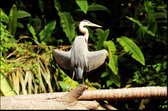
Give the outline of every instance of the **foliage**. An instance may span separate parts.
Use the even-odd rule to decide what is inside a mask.
[[[77,5],[79,6],[82,11],[86,14],[88,9],[88,4],[87,0],[76,0]]]
[[[15,33],[17,29],[18,26],[22,27],[22,24],[18,22],[18,19],[22,19],[23,18],[28,17],[31,15],[27,12],[22,10],[17,10],[17,8],[15,4],[14,4],[10,10],[9,16],[6,15],[2,10],[1,8],[2,17],[1,15],[2,18],[0,19],[7,24],[8,24],[8,31],[12,34],[10,35],[15,35]]]
[[[143,33],[145,32],[150,35],[152,36],[156,36],[155,35],[152,31],[149,30],[147,26],[145,26],[139,21],[131,17],[128,17],[126,16],[128,19],[135,23],[139,26],[139,31],[141,31],[140,34],[142,33],[144,35]]]
[[[61,21],[61,25],[63,29],[63,30],[66,34],[66,35],[71,43],[72,41],[75,36],[75,28],[74,21],[70,13],[68,12],[59,12],[59,14]]]
[[[67,91],[71,83],[71,72],[65,70],[60,68],[53,58],[52,53],[52,49],[56,48],[60,48],[63,50],[68,50],[74,39],[80,33],[77,28],[80,20],[87,19],[104,27],[101,29],[88,28],[90,33],[89,42],[89,50],[94,50],[107,49],[109,54],[104,67],[90,73],[85,81],[91,89],[115,88],[133,86],[152,86],[157,85],[162,86],[166,86],[167,80],[166,73],[167,75],[167,9],[167,3],[163,0],[157,1],[151,0],[129,1],[110,1],[68,0],[64,1],[58,0],[39,0],[35,1],[31,0],[28,2],[21,0],[16,1],[10,1],[3,5],[1,3],[0,14],[0,31],[1,41],[0,46],[1,52],[1,56],[0,60],[1,64],[0,70],[1,82],[1,95],[5,96],[19,94],[43,93],[48,92],[63,91]],[[119,109],[140,109],[142,108],[158,110],[167,108],[166,104],[168,102],[163,100],[159,103],[152,100],[144,100],[130,101],[110,103]],[[79,83],[73,79],[71,88],[75,88]],[[158,105],[149,106],[154,103]]]
[[[16,40],[12,34],[12,33],[8,31],[6,25],[3,25],[8,22],[6,20],[3,24],[4,20],[5,19],[1,18],[1,66],[1,83],[4,85],[1,85],[1,94],[4,95],[26,94],[36,93],[43,92],[53,92],[54,88],[57,89],[60,87],[57,84],[56,86],[57,82],[55,75],[51,75],[49,67],[50,58],[51,60],[52,58],[51,50],[52,48],[53,47],[40,44],[38,45],[40,46],[34,45],[30,45],[32,44],[28,42],[23,44],[24,43],[17,43],[24,39],[30,38],[22,35],[19,40]],[[46,28],[46,26],[41,35],[47,33],[51,30],[47,31],[46,30],[50,28],[48,28]],[[55,82],[51,83],[51,77],[52,76],[53,80],[52,81],[56,81]],[[9,78],[10,82],[7,82]],[[47,85],[49,87],[44,87]],[[51,86],[54,85],[55,87]]]
[[[34,27],[29,24],[27,25],[28,29],[32,35],[33,37],[34,42],[36,42],[36,44],[40,44],[40,43],[44,44],[48,42],[49,42],[49,41],[51,38],[51,34],[52,34],[54,29],[56,25],[56,22],[54,21],[49,22],[51,23],[45,24],[47,25],[43,28],[45,29],[43,29],[38,33],[40,34],[37,34],[34,28],[32,28]]]
[[[118,61],[117,63],[118,59],[118,57],[116,54],[115,56],[116,48],[113,42],[114,41],[105,41],[104,43],[105,47],[107,47],[109,51],[109,61],[108,65],[109,67],[114,73],[116,76],[118,73]]]
[[[12,96],[16,95],[16,93],[14,89],[12,87],[10,83],[5,76],[1,73],[0,74],[0,78],[1,82],[0,87],[1,85],[1,92],[2,94],[1,95],[9,96],[14,95]]]
[[[118,38],[117,37],[117,41],[123,46],[125,51],[130,54],[131,54],[134,59],[138,61],[143,65],[145,65],[145,60],[143,54],[136,44],[130,39],[126,37],[122,36],[124,37]]]

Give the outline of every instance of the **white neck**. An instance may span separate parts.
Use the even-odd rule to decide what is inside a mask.
[[[88,29],[81,24],[80,23],[79,28],[80,32],[84,34],[84,36],[88,42],[89,33]]]

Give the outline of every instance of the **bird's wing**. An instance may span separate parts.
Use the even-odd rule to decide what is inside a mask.
[[[70,51],[67,52],[58,50],[59,49],[53,49],[53,54],[56,61],[59,65],[68,70],[72,70],[70,63],[71,59],[70,61]]]
[[[103,64],[105,60],[108,55],[108,52],[105,50],[100,50],[98,51],[88,52],[88,65],[86,69],[86,72],[88,72],[97,68]]]

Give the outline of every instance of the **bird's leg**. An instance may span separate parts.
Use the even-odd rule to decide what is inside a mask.
[[[85,83],[84,78],[83,76],[82,80],[82,84],[84,84]]]
[[[70,92],[71,88],[72,82],[74,78],[75,72],[74,70],[73,72],[70,85],[69,90]]]
[[[84,84],[84,76],[83,78],[78,80],[79,85],[80,84]]]
[[[83,78],[81,79],[79,79],[78,82],[79,84],[83,84]]]

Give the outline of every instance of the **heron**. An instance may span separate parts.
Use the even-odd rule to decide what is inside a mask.
[[[73,72],[73,76],[76,75],[77,80],[82,80],[83,78],[83,74],[91,71],[98,68],[99,67],[104,63],[107,56],[108,56],[108,52],[104,49],[96,51],[89,51],[88,48],[88,44],[89,32],[86,26],[95,27],[101,28],[101,26],[91,22],[87,20],[84,20],[80,22],[79,27],[79,31],[84,34],[83,35],[77,36],[73,42],[70,50],[68,51],[62,51],[57,49],[53,49],[53,54],[55,59],[57,63],[65,69],[68,70],[72,70]]]

